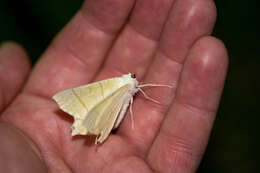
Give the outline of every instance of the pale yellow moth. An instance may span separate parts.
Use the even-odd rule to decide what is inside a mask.
[[[120,77],[116,77],[89,84],[66,90],[59,92],[52,97],[57,103],[60,108],[65,112],[69,114],[74,117],[74,122],[72,126],[72,136],[77,135],[97,135],[96,144],[104,142],[110,133],[113,128],[117,128],[124,117],[124,116],[130,103],[130,113],[132,119],[132,110],[133,96],[137,91],[141,91],[145,97],[155,102],[158,102],[150,98],[141,90],[141,87],[148,86],[163,86],[165,85],[147,84],[139,85],[134,74],[129,73]]]

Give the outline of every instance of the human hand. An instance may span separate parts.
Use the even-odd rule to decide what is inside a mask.
[[[102,1],[88,0],[72,20],[55,39],[41,58],[30,74],[28,62],[25,53],[15,44],[5,44],[0,51],[0,76],[1,82],[0,109],[2,113],[0,127],[0,151],[2,150],[0,166],[7,170],[16,170],[27,172],[46,172],[47,168],[51,172],[143,172],[194,172],[199,164],[206,146],[214,120],[224,83],[227,67],[227,54],[224,45],[217,39],[209,36],[215,23],[216,13],[213,1],[205,0],[182,0],[140,1],[128,0],[121,1],[113,0]],[[121,75],[130,72],[136,74],[138,80],[147,83],[169,84],[175,86],[171,89],[162,87],[146,89],[147,94],[162,104],[157,104],[145,99],[137,94],[133,106],[133,113],[136,127],[132,130],[129,114],[125,117],[115,134],[111,134],[103,144],[96,146],[91,136],[71,137],[71,117],[60,111],[57,105],[51,98],[55,93],[64,89],[86,84],[90,82]]]

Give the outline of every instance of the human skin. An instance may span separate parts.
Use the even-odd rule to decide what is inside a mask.
[[[54,39],[31,71],[26,52],[16,43],[4,43],[0,49],[0,111],[1,115],[0,128],[0,170],[4,172],[60,172],[64,173],[99,172],[167,172],[186,173],[195,172],[203,156],[215,118],[225,80],[228,63],[228,58],[225,46],[222,42],[210,35],[214,26],[216,18],[216,9],[213,1],[209,0],[98,0],[87,0],[64,29]],[[60,110],[55,102],[51,98],[57,91],[112,77],[119,76],[130,72],[135,73],[138,80],[144,83],[169,84],[174,88],[158,87],[145,89],[147,94],[161,103],[154,103],[137,94],[133,106],[135,129],[131,128],[131,120],[128,113],[115,133],[111,134],[103,144],[94,145],[95,137],[83,136],[71,137],[71,131],[70,127],[73,121],[71,117]]]

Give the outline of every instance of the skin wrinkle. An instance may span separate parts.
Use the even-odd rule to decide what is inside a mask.
[[[42,156],[40,151],[36,145],[32,140],[33,139],[28,138],[30,137],[26,135],[21,131],[23,130],[21,130],[9,123],[5,122],[1,120],[0,123],[1,124],[5,126],[7,126],[16,133],[20,134],[23,138],[24,139],[25,139],[24,141],[30,146],[31,146],[32,149],[41,161],[45,161],[44,160]]]
[[[159,40],[159,38],[152,38],[150,35],[150,37],[146,35],[140,31],[137,30],[133,25],[129,24],[128,23],[128,28],[129,28],[136,33],[136,34],[141,36],[145,39],[155,43],[156,44],[158,44]]]
[[[101,33],[102,33],[107,36],[110,37],[114,37],[118,34],[112,33],[111,33],[107,31],[103,28],[98,27],[98,26],[94,24],[96,23],[91,22],[90,18],[85,16],[81,9],[79,12],[81,16],[87,24],[92,26],[94,28]],[[103,34],[98,34],[101,35]]]
[[[70,167],[69,163],[66,162],[66,160],[63,155],[59,154],[62,153],[63,149],[62,146],[64,146],[59,144],[63,144],[62,140],[61,139],[63,138],[60,134],[58,138],[59,140],[58,145],[55,143],[53,139],[49,139],[49,137],[47,134],[46,136],[39,140],[40,139],[36,139],[39,143],[42,140],[48,141],[49,145],[53,146],[51,147],[53,148],[49,149],[51,151],[45,152],[48,150],[46,149],[45,149],[42,151],[43,155],[43,157],[48,158],[46,166],[47,165],[51,171],[53,169],[51,169],[54,163],[50,164],[50,163],[52,160],[50,159],[57,159],[56,163],[57,166],[63,166],[57,164],[58,163],[62,162],[66,167],[58,168],[54,168],[57,170],[62,169],[64,172],[65,168],[67,170],[71,170],[67,172],[73,172],[73,168],[71,167]],[[56,125],[56,129],[59,130],[61,129],[57,123]],[[62,157],[58,158],[59,155],[63,156]],[[48,154],[48,157],[46,157],[47,155]],[[49,153],[47,152],[51,152]]]
[[[40,94],[40,93],[29,90],[26,90],[22,92],[18,95],[20,96],[21,95],[26,95],[30,97],[30,96],[35,97],[39,97],[37,98],[45,100],[49,100],[52,98],[48,96],[47,96],[44,94]]]
[[[104,68],[109,67],[108,71],[113,71],[114,67],[120,71],[119,75],[123,73],[128,73],[130,72],[138,74],[137,75],[139,81],[144,72],[144,65],[148,67],[151,62],[150,60],[153,54],[154,53],[147,53],[145,52],[150,52],[150,50],[155,49],[157,43],[156,42],[152,42],[146,38],[139,34],[135,37],[135,40],[133,40],[132,35],[138,34],[130,27],[126,27],[124,31],[126,31],[125,32],[121,34],[122,38],[116,42],[114,46],[119,46],[123,47],[123,51],[122,52],[122,47],[119,51],[118,49],[113,49],[111,54],[109,58],[111,59],[110,61],[106,61],[104,65]],[[114,59],[118,59],[118,55],[117,55],[120,51],[120,57],[125,57],[124,59],[120,66],[119,67],[118,63],[114,63]],[[147,45],[147,47],[143,48],[139,46],[141,43]],[[132,62],[128,62],[132,59],[136,57],[138,57],[139,58]],[[136,40],[139,40],[138,46],[136,46]],[[130,69],[129,66],[132,67],[136,67]],[[128,63],[124,63],[124,60],[127,62]],[[141,53],[144,52],[146,53]]]
[[[39,149],[33,141],[18,128],[9,123],[6,122],[1,120],[0,123],[0,127],[3,134],[2,138],[5,139],[10,138],[10,142],[6,142],[8,143],[12,142],[14,144],[21,144],[18,146],[16,146],[17,151],[16,155],[13,150],[9,152],[11,157],[5,158],[6,160],[12,159],[14,153],[17,157],[21,157],[22,152],[23,153],[27,155],[25,157],[26,159],[31,158],[34,164],[36,160],[40,163],[39,164],[31,166],[30,169],[28,167],[28,161],[26,160],[20,161],[17,166],[22,168],[23,166],[21,165],[24,165],[27,170],[34,170],[37,168],[41,168],[45,170],[46,171],[47,167],[46,169],[45,161],[41,154]],[[13,147],[15,146],[11,144],[9,147]],[[8,163],[6,163],[7,165],[5,166],[9,167]],[[13,137],[15,136],[18,138],[11,138],[12,137]],[[13,159],[13,161],[18,161],[15,159]],[[21,151],[17,150],[21,148]],[[15,168],[14,168],[15,171],[17,169]],[[10,169],[10,171],[13,170],[13,169]],[[42,172],[42,171],[43,170],[39,171]],[[3,131],[6,130],[5,132]],[[25,149],[27,150],[22,150]]]
[[[68,53],[67,55],[67,57],[69,53],[70,54],[70,58],[72,58],[76,60],[77,60],[77,64],[78,64],[83,67],[86,68],[86,66],[88,66],[86,62],[85,60],[84,62],[84,58],[83,58],[78,55],[77,54],[70,46],[68,46],[64,49],[66,49]],[[53,41],[52,44],[52,46],[50,50],[49,49],[49,53],[50,51],[55,52],[59,52],[60,49],[58,43],[55,41]]]
[[[145,107],[149,107],[152,109],[149,111],[154,112],[155,112],[160,115],[163,113],[164,114],[169,108],[168,109],[169,102],[168,104],[164,104],[160,103],[159,104],[152,101],[148,100],[144,97],[140,97],[139,95],[139,97],[142,101],[142,103],[140,104],[147,106]]]
[[[95,26],[83,16],[81,11],[79,12],[79,16],[86,20],[82,20],[86,23],[80,25],[80,26],[84,25],[82,26],[89,28],[90,25],[91,30],[93,33],[92,37],[93,36],[97,40],[101,39],[103,37],[108,37],[108,39],[112,41],[112,38],[115,36],[106,33],[105,31],[101,30]],[[77,50],[74,50],[74,43],[73,45],[69,44],[66,48],[70,54],[71,54],[73,58],[77,59],[82,65],[82,67],[89,67],[87,68],[88,70],[90,66],[91,68],[93,63],[93,62],[89,61],[93,58],[90,57],[84,57],[80,55],[77,52]],[[76,34],[82,33],[84,38],[85,37],[87,37],[83,34],[87,34],[85,32],[80,29],[76,29],[76,32],[77,30],[81,31],[78,33],[78,31]],[[60,46],[55,46],[57,44],[54,40],[53,46],[54,45],[54,48]],[[98,70],[101,66],[100,64],[98,69],[97,67],[95,71],[99,71]],[[89,30],[88,34],[92,33]],[[94,54],[93,57],[96,57],[96,54]],[[107,51],[109,48],[110,47],[107,47]],[[82,38],[80,35],[79,38]],[[94,50],[93,48],[92,51]],[[85,59],[87,58],[87,60]],[[92,69],[91,71],[93,71]],[[95,76],[94,74],[93,76]],[[98,53],[98,50],[97,51]],[[101,63],[102,65],[102,62]]]
[[[184,100],[176,99],[175,103],[183,106],[184,107],[188,110],[195,113],[196,112],[200,114],[202,114],[202,112],[206,113],[206,114],[210,113],[214,113],[218,110],[216,109],[210,109],[205,107],[201,107],[197,105],[188,103],[187,104]]]
[[[164,56],[162,57],[166,57],[165,58],[170,60],[171,61],[176,64],[178,64],[179,68],[182,69],[183,67],[183,62],[180,62],[176,60],[178,59],[182,59],[178,57],[179,58],[173,57],[167,54],[165,51],[163,51],[165,50],[160,47],[158,47],[158,52],[162,55]],[[178,83],[177,81],[176,83]]]
[[[105,147],[101,148],[99,148],[96,146],[95,145],[97,153],[94,154],[100,156],[99,159],[100,159],[105,163],[104,166],[105,168],[105,165],[110,165],[110,163],[115,163],[116,161],[116,159],[124,157],[129,157],[133,155],[137,155],[137,153],[134,147],[125,141],[123,139],[121,136],[112,134],[111,137],[115,139],[115,140],[111,141],[107,141],[107,143],[102,143],[98,145],[101,146],[109,146],[109,149],[105,149]],[[114,150],[114,145],[116,140],[119,140],[121,141],[124,146],[123,148],[119,147],[120,149],[118,150]],[[117,155],[113,155],[116,151]]]
[[[88,6],[86,6],[87,2],[87,0],[85,4],[84,3],[82,9],[83,13],[82,17],[89,18],[86,20],[93,21],[89,23],[91,23],[99,30],[101,30],[106,33],[106,34],[115,36],[119,34],[121,32],[119,32],[123,27],[126,19],[127,19],[131,11],[134,6],[135,0],[126,0],[124,1],[128,1],[129,5],[126,7],[121,6],[125,9],[124,10],[120,9],[121,8],[117,8],[123,11],[119,11],[121,12],[124,11],[125,14],[122,16],[121,17],[117,16],[114,19],[113,17],[115,16],[108,15],[112,13],[115,14],[114,11],[109,12],[106,14],[100,14],[103,12],[107,9],[106,6],[106,5],[103,5],[104,10],[98,9],[93,8],[93,9],[97,11],[92,11],[92,14],[91,12],[92,8],[90,7],[90,10],[88,10]],[[113,25],[109,26],[110,23],[113,22],[118,22],[120,21],[124,21],[119,24],[122,27],[116,27]],[[119,2],[114,2],[110,1],[111,4],[107,4],[108,5],[121,5],[119,0]],[[107,16],[111,17],[109,21],[107,20],[100,21]],[[98,17],[98,15],[94,13],[98,13],[99,12],[100,17]],[[108,27],[105,30],[104,26]],[[105,1],[104,4],[105,4],[107,3]],[[117,20],[118,21],[113,21],[113,20]],[[106,22],[110,22],[109,24]]]
[[[64,155],[62,155],[62,160],[67,167],[69,171],[69,172],[73,173],[76,171],[72,168],[74,167],[71,167],[69,163],[68,164]],[[60,151],[64,151],[64,145],[62,144],[64,144],[63,140],[64,142],[63,138],[64,139],[63,135],[59,135],[59,140],[60,146],[58,147],[61,147],[61,150],[57,153],[62,153]],[[60,126],[58,122],[57,124],[57,128],[60,132],[60,134],[63,134],[62,128]],[[58,148],[57,149],[58,151]]]
[[[98,156],[102,156],[98,158],[102,160],[104,166],[102,166],[101,172],[103,172],[103,171],[107,166],[111,166],[110,162],[111,163],[116,163],[118,158],[127,157],[132,155],[132,152],[134,152],[133,148],[132,151],[128,150],[120,152],[121,151],[114,151],[119,153],[118,155],[114,155],[114,156],[110,153],[114,153],[114,152],[113,148],[112,150],[104,151],[99,150]],[[120,137],[116,135],[112,135],[113,138],[118,138]],[[124,146],[129,146],[129,144],[128,144],[123,141],[122,142],[126,145]],[[98,144],[101,145],[106,145],[106,143],[101,143],[103,144]],[[113,144],[113,143],[111,144],[111,142],[107,145],[114,145]],[[121,140],[122,140],[121,136],[120,139]],[[100,154],[101,153],[103,154]]]
[[[163,0],[159,1],[155,0],[151,0],[147,3],[147,5],[145,1],[137,1],[137,5],[134,9],[135,13],[132,14],[131,19],[129,23],[136,32],[141,34],[150,39],[158,42],[160,40],[160,36],[164,27],[165,23],[166,22],[171,8],[175,1],[173,0]],[[150,25],[152,24],[151,28],[146,29],[145,31],[144,28]],[[143,8],[145,8],[148,10],[143,10]],[[159,28],[157,27],[160,26]]]
[[[82,57],[76,53],[78,51],[74,51],[72,47],[73,46],[68,46],[67,49],[69,54],[71,54],[72,58],[76,59],[82,66],[83,67],[89,70],[89,71],[94,71],[90,69],[92,68],[89,69],[89,67],[91,67],[92,62],[91,64],[91,61],[89,64],[85,59],[90,57]],[[88,68],[86,68],[87,66]]]
[[[163,137],[163,138],[167,138],[165,140],[173,141],[169,147],[169,152],[174,152],[185,153],[183,154],[192,156],[195,154],[192,151],[192,150],[194,147],[192,145],[193,142],[175,135],[171,134],[166,130],[163,128],[162,127],[160,131]]]
[[[101,170],[103,171],[100,172],[106,172],[104,170],[106,170],[106,167],[111,167],[112,165],[117,163],[119,159],[119,158],[114,159],[116,158],[114,158],[109,161],[106,160],[104,156],[103,159],[104,165]],[[127,156],[121,156],[121,158],[125,157],[129,157]]]
[[[160,152],[162,156],[159,160],[165,157],[171,160],[166,161],[167,162],[171,162],[171,165],[177,165],[180,167],[192,167],[194,161],[195,161],[202,157],[203,153],[194,152],[194,148],[191,144],[193,143],[190,141],[188,141],[177,136],[173,136],[173,135],[168,133],[168,131],[167,131],[162,128],[161,127],[160,134],[161,134],[160,138],[164,138],[163,140],[167,141],[171,141],[172,142],[165,143],[164,147],[163,147],[161,152]],[[159,170],[161,169],[156,165],[154,166],[157,166],[152,168],[160,172]],[[148,162],[152,165],[150,161],[150,159],[148,159]],[[166,157],[170,155],[173,157]],[[167,147],[167,151],[165,150]],[[159,164],[162,162],[161,160]],[[170,168],[169,166],[168,170]]]
[[[63,136],[64,134],[62,128],[57,121],[56,119],[56,126],[59,132],[59,134],[63,134],[63,135],[59,135],[59,145],[56,150],[59,152],[57,153],[61,153],[61,151],[64,151],[64,142],[65,144],[64,138]],[[64,155],[62,155],[62,160],[67,167],[70,172],[72,173],[74,172],[73,168],[68,164],[70,163],[67,163]],[[61,147],[60,151],[57,150],[59,150],[58,147]]]
[[[0,113],[4,112],[6,104],[6,99],[4,98],[6,98],[4,93],[4,89],[2,89],[3,85],[0,85]]]
[[[117,159],[116,161],[113,161],[107,164],[111,166],[108,166],[113,168],[116,167],[121,167],[119,166],[114,166],[117,165],[121,165],[125,162],[123,161],[129,162],[131,163],[126,165],[130,165],[130,164],[138,162],[139,163],[145,164],[146,168],[148,168],[150,173],[151,171],[152,173],[152,169],[149,164],[146,163],[145,160],[142,159],[136,156],[130,155],[128,156],[122,156],[122,157]],[[105,170],[106,166],[105,168],[102,170]],[[113,164],[110,164],[111,163]]]
[[[157,59],[159,56],[160,60],[159,62],[158,61],[158,59],[154,60],[155,63],[162,63],[160,64],[165,68],[172,68],[176,69],[171,73],[176,73],[175,76],[179,76],[182,70],[183,64],[180,63],[176,61],[170,57],[164,54],[165,53],[160,50],[162,49],[158,49],[156,57]],[[166,88],[169,89],[173,89],[171,90],[176,91],[178,84],[178,78],[180,77],[173,77],[175,78],[171,79],[170,84],[168,80],[161,77],[161,72],[159,71],[163,69],[154,68],[150,68],[149,70],[155,73],[153,76],[156,80],[156,81],[150,81],[150,79],[145,79],[148,81],[145,83],[158,83],[157,80],[160,79],[162,79],[167,84],[172,86],[172,88]],[[153,94],[152,92],[151,94]]]
[[[158,44],[158,40],[154,39],[150,37],[148,37],[137,30],[131,25],[129,24],[128,23],[127,28],[129,28],[130,31],[134,31],[132,32],[134,33],[139,36],[137,36],[137,37],[141,36],[140,37],[144,39],[142,40],[148,40],[146,41],[150,42],[156,46],[153,47],[158,47],[156,45]]]
[[[165,107],[165,110],[162,109],[162,105],[160,105],[156,103],[149,101],[146,100],[148,99],[142,98],[144,99],[140,98],[143,99],[139,101],[143,102],[140,104],[150,105],[152,106],[148,106],[147,107],[151,107],[152,110],[149,110],[154,112],[149,114],[157,115],[160,115],[161,113],[165,114],[164,113],[168,112],[168,108]],[[149,150],[148,148],[146,153],[145,151],[143,155],[142,152],[143,152],[142,149],[139,147],[140,146],[135,144],[140,144],[146,141],[141,137],[145,134],[150,133],[148,132],[141,132],[140,134],[136,134],[134,139],[132,140],[136,141],[133,143],[137,146],[136,147],[133,145],[134,148],[136,148],[137,153],[142,153],[137,155],[142,158],[148,157],[147,156],[149,152]],[[128,136],[124,136],[122,133],[117,134],[124,138],[128,139],[132,139],[132,137],[127,135]],[[129,114],[127,114],[125,119],[129,119],[130,121]],[[152,126],[155,127],[159,127],[161,123],[160,124],[154,125]],[[141,123],[140,121],[135,123],[136,125]],[[152,144],[155,139],[157,137],[154,137],[152,141]],[[153,113],[155,112],[160,112],[158,113]],[[160,109],[157,108],[160,107]],[[159,121],[154,122],[155,123]],[[149,116],[151,115],[146,115]],[[143,125],[142,127],[144,127]],[[151,144],[150,146],[152,146]]]
[[[15,129],[15,128],[12,124],[12,128],[14,128],[20,135],[24,137],[24,139],[26,139],[25,141],[30,145],[33,150],[39,158],[41,160],[44,162],[45,162],[45,161],[41,153],[41,152],[34,142],[30,137],[29,139],[29,136],[24,134],[22,130]]]

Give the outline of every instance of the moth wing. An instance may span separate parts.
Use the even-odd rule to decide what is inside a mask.
[[[112,78],[110,79],[109,79],[81,86],[75,88],[69,89],[59,92],[53,96],[53,98],[57,103],[61,109],[74,117],[74,122],[72,126],[73,131],[72,133],[73,135],[80,134],[87,134],[87,132],[86,128],[82,126],[82,122],[86,117],[88,114],[89,110],[90,110],[116,90],[121,87],[121,83],[119,82],[120,78]]]
[[[58,105],[63,111],[68,113],[74,117],[77,118],[83,117],[88,111],[89,110],[85,108],[84,104],[82,104],[78,97],[74,94],[74,89],[68,89],[63,91],[62,91],[54,95],[53,98],[57,103]]]
[[[112,78],[110,79],[109,79],[85,85],[74,88],[61,91],[54,95],[53,98],[57,103],[62,110],[78,118],[82,118],[82,117],[86,116],[86,113],[108,96],[119,88],[122,87],[119,81],[119,78]]]
[[[83,126],[85,126],[88,131],[92,134],[99,135],[97,142],[101,143],[107,138],[111,131],[114,125],[119,113],[121,109],[127,94],[130,88],[130,85],[125,85],[116,91],[91,110],[86,117],[83,122]]]

